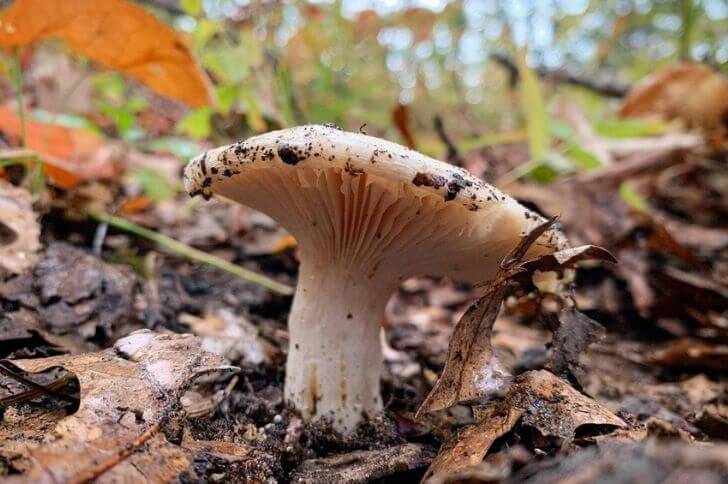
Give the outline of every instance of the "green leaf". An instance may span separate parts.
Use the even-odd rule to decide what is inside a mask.
[[[185,12],[186,13],[191,16],[197,16],[200,14],[202,7],[202,0],[180,0],[180,5]]]
[[[575,145],[573,145],[564,151],[564,155],[574,161],[578,168],[585,170],[591,170],[603,166],[602,161],[591,152]]]
[[[226,44],[210,50],[202,56],[202,61],[203,65],[226,82],[231,83],[237,83],[246,79],[250,73],[250,66],[248,60],[248,53],[245,45],[228,45]]]
[[[222,84],[215,87],[215,91],[218,104],[218,111],[224,114],[229,112],[233,104],[237,99],[239,91],[238,85],[233,84]]]
[[[531,159],[540,160],[545,157],[550,145],[550,135],[548,127],[548,116],[546,111],[544,98],[536,75],[528,66],[526,60],[526,49],[520,49],[517,54],[517,61],[520,80],[520,99],[522,109],[525,114]]]
[[[211,118],[213,111],[211,107],[207,106],[191,111],[189,114],[179,121],[176,127],[177,132],[184,134],[194,139],[206,139],[211,133]]]
[[[638,137],[655,136],[663,134],[669,129],[669,124],[657,121],[648,121],[633,119],[627,119],[623,120],[610,120],[598,121],[594,127],[596,133],[601,136],[612,138],[631,138]]]
[[[145,195],[149,198],[155,201],[159,201],[171,199],[175,197],[178,190],[165,178],[153,169],[141,169],[130,172],[129,176],[141,184]]]
[[[533,168],[528,174],[528,178],[539,183],[546,184],[551,182],[559,176],[559,172],[549,165],[544,163],[542,163]]]
[[[122,107],[114,106],[110,104],[104,103],[100,105],[100,110],[113,120],[119,134],[122,138],[126,138],[128,133],[136,126],[136,112],[126,106]]]
[[[572,127],[567,123],[559,119],[551,119],[549,125],[549,131],[552,137],[564,141],[570,141],[574,139],[575,135]]]
[[[638,193],[634,189],[628,182],[622,182],[619,188],[619,193],[622,199],[632,208],[638,211],[645,212],[649,211],[649,205],[647,201]]]
[[[163,137],[155,139],[143,144],[143,148],[152,152],[159,153],[169,153],[183,160],[190,159],[203,151],[203,147],[198,143],[185,138],[173,137]]]

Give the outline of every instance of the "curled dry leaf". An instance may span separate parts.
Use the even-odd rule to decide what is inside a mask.
[[[32,266],[37,258],[37,252],[40,248],[39,238],[40,234],[40,228],[33,210],[31,196],[27,191],[0,180],[0,269],[12,273],[18,274]]]
[[[0,283],[0,300],[11,302],[37,319],[40,327],[77,340],[113,341],[133,329],[137,329],[142,325],[135,303],[144,301],[140,280],[128,267],[109,264],[73,246],[63,243],[52,243],[32,270],[12,279]],[[18,311],[8,311],[7,317],[12,320]]]
[[[432,462],[422,481],[438,482],[440,477],[455,471],[479,464],[495,440],[511,430],[523,413],[522,409],[510,406],[505,403],[488,406],[481,414],[478,422],[462,428],[448,441],[442,446],[438,454]]]
[[[127,0],[69,0],[62,2],[50,0],[16,0],[4,11],[0,28],[0,46],[8,47],[25,46],[47,38],[61,38],[77,52],[90,58],[104,67],[117,70],[141,81],[158,93],[176,99],[194,107],[208,104],[211,98],[208,81],[178,34],[158,20],[153,14]],[[45,16],[38,12],[49,12]]]
[[[103,352],[29,360],[17,360],[12,363],[26,372],[37,373],[56,367],[62,367],[75,374],[80,383],[81,399],[77,412],[60,420],[41,443],[28,441],[20,434],[13,448],[13,455],[2,455],[7,461],[21,462],[20,467],[27,469],[22,475],[12,477],[5,482],[85,482],[99,477],[104,480],[135,475],[141,480],[163,482],[173,479],[191,463],[185,452],[167,442],[158,432],[178,408],[180,397],[198,376],[212,371],[235,369],[223,364],[222,358],[201,349],[200,341],[191,335],[161,335],[143,329],[121,339],[111,348]],[[131,467],[121,472],[116,467],[122,465]],[[145,451],[137,453],[145,445]]]
[[[462,428],[447,442],[443,445],[424,477],[431,482],[443,482],[447,476],[480,463],[495,440],[509,432],[520,420],[520,425],[534,428],[543,437],[555,439],[560,443],[572,441],[578,429],[591,426],[611,429],[625,427],[625,422],[597,402],[576,390],[563,380],[545,369],[523,373],[517,377],[503,400],[483,408],[475,407],[474,412],[478,422]]]
[[[579,428],[585,426],[625,427],[626,423],[596,401],[579,392],[559,377],[546,370],[537,370],[524,373],[518,376],[505,399],[514,407],[523,409],[525,412],[522,418],[522,424],[535,428],[542,436],[558,438],[570,442]]]
[[[519,263],[533,242],[537,239],[555,223],[555,217],[536,227],[528,234],[522,238],[518,245],[505,257],[493,281],[488,283],[484,295],[468,309],[456,326],[449,344],[447,359],[441,376],[430,393],[417,412],[417,417],[425,413],[447,408],[462,402],[473,401],[496,393],[504,389],[510,380],[510,374],[500,363],[494,354],[491,342],[492,329],[506,293],[509,280],[525,269],[519,268]]]
[[[592,343],[602,338],[605,332],[604,327],[595,321],[575,309],[569,308],[563,310],[551,320],[553,336],[548,367],[556,373],[569,376],[577,377],[581,369],[579,362],[579,355]]]
[[[566,249],[524,262],[520,261],[531,245],[556,222],[556,218],[552,218],[534,229],[521,239],[520,243],[505,257],[494,280],[487,284],[484,295],[468,309],[456,326],[449,344],[448,355],[442,375],[418,411],[417,415],[447,408],[459,403],[479,400],[502,391],[510,381],[510,375],[495,357],[491,342],[492,330],[510,281],[515,280],[529,290],[535,289],[532,277],[536,271],[544,272],[559,271],[572,267],[579,261],[593,259],[617,262],[606,249],[590,245]]]

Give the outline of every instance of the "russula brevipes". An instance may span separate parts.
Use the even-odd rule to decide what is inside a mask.
[[[397,144],[330,126],[310,125],[268,133],[206,152],[189,163],[185,171],[185,186],[190,195],[220,195],[268,214],[289,231],[299,243],[300,275],[289,319],[289,349],[285,387],[286,398],[308,419],[325,418],[339,431],[349,432],[366,416],[381,412],[380,377],[382,366],[379,332],[384,306],[392,292],[404,278],[421,275],[441,275],[464,281],[478,282],[490,279],[504,256],[528,230],[544,220],[497,189],[470,175],[467,171],[433,159]],[[552,229],[533,244],[529,255],[548,253],[567,245],[560,233]]]

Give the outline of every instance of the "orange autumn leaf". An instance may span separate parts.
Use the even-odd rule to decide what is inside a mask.
[[[165,25],[145,9],[126,0],[16,0],[4,11],[0,25],[0,46],[7,47],[26,46],[46,38],[59,38],[68,43],[73,50],[93,60],[106,68],[113,69],[140,80],[158,93],[181,101],[193,107],[209,104],[211,97],[208,81],[193,57],[176,32]]]
[[[120,213],[127,215],[130,215],[146,211],[153,205],[153,201],[149,198],[143,195],[136,195],[138,196],[133,196],[126,199],[124,201],[119,208]]]
[[[111,177],[116,174],[110,154],[103,145],[101,138],[92,132],[81,128],[71,128],[55,124],[38,121],[25,118],[25,146],[37,154],[45,163],[46,172],[55,184],[63,188],[71,188],[83,180]],[[0,107],[0,131],[19,142],[21,134],[21,121],[15,111],[6,107]]]

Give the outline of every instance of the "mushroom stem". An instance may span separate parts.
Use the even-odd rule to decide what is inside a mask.
[[[336,430],[343,433],[351,432],[364,417],[374,415],[381,411],[380,378],[382,363],[379,333],[383,310],[395,284],[373,284],[364,271],[336,263],[324,263],[308,260],[302,255],[299,279],[288,323],[290,336],[285,389],[287,400],[293,404],[306,419],[330,421]]]

